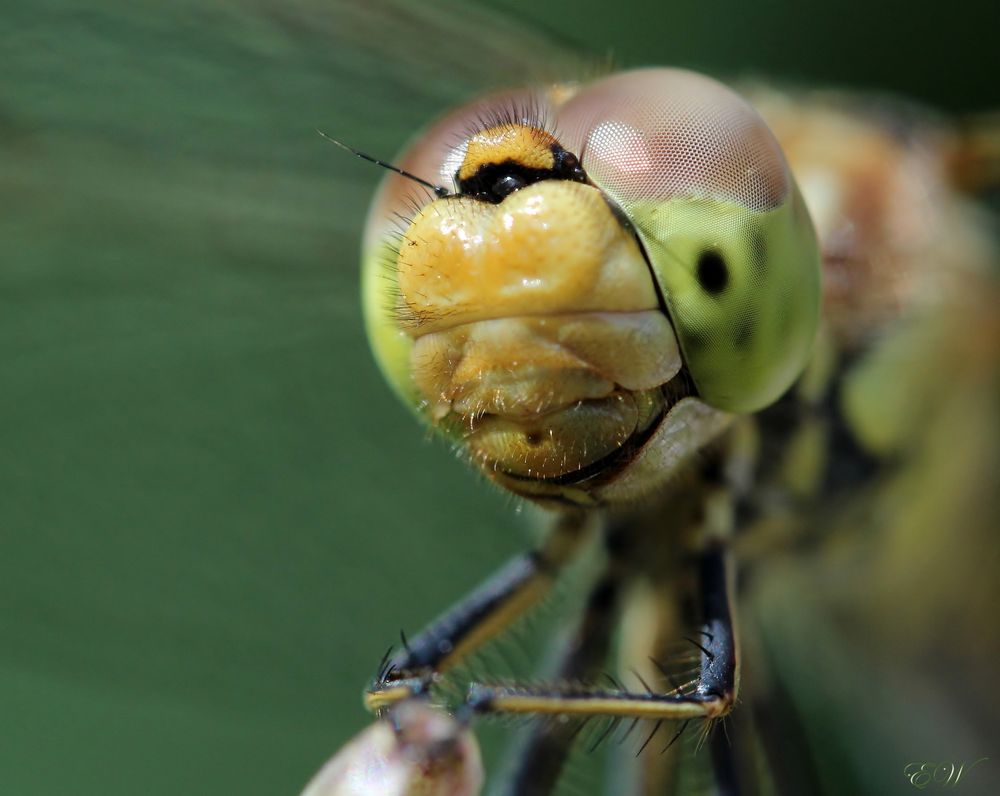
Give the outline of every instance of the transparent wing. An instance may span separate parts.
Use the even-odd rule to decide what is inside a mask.
[[[484,506],[442,449],[436,474],[410,472],[405,465],[429,454],[370,366],[358,301],[358,249],[365,208],[380,175],[322,141],[317,127],[387,157],[437,111],[497,83],[521,81],[541,49],[540,37],[496,16],[458,3],[246,2],[15,2],[5,3],[0,24],[0,261],[0,436],[0,515],[3,649],[0,653],[0,709],[9,720],[0,751],[0,792],[129,793],[142,780],[144,792],[291,793],[365,720],[358,694],[382,648],[384,627],[419,620],[399,616],[399,595],[383,582],[383,565],[369,555],[373,537],[398,530],[378,505],[389,485],[411,484],[412,537],[393,548],[410,567],[431,569],[454,546],[434,509],[448,502],[459,525],[483,527]],[[357,626],[361,615],[371,617],[370,633]],[[454,586],[441,583],[438,604]]]

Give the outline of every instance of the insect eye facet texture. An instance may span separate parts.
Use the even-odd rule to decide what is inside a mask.
[[[650,69],[613,76],[588,87],[569,101],[558,117],[572,145],[579,145],[588,174],[627,214],[642,240],[670,312],[699,395],[713,407],[737,411],[755,410],[775,400],[799,374],[810,352],[818,322],[820,293],[818,252],[811,223],[779,145],[765,123],[743,98],[712,79],[682,70]]]

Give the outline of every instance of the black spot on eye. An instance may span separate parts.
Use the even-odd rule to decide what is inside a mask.
[[[492,187],[492,195],[497,198],[501,199],[526,186],[527,182],[521,175],[508,173],[502,176],[496,180]]]
[[[724,291],[728,285],[729,277],[729,271],[725,260],[721,254],[714,250],[706,250],[700,254],[697,264],[697,278],[700,286],[709,294],[716,295]]]
[[[740,318],[737,324],[733,340],[735,347],[739,350],[746,350],[753,338],[756,332],[755,324],[753,318],[748,315]]]

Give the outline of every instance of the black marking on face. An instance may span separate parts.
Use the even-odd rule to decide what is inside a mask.
[[[588,180],[577,156],[554,143],[551,147],[554,167],[547,169],[527,166],[513,158],[507,158],[502,161],[482,164],[471,177],[461,179],[456,175],[460,194],[494,204],[498,204],[511,194],[529,185],[548,179],[566,180],[585,184]]]
[[[494,195],[502,199],[514,192],[526,186],[525,178],[522,175],[514,173],[507,173],[500,177],[494,184],[492,191]]]
[[[558,178],[582,183],[586,183],[588,178],[579,160],[575,154],[564,149],[558,145],[553,145],[552,149],[555,162],[555,166],[554,170],[559,174]]]
[[[699,255],[696,274],[698,282],[702,289],[711,295],[719,295],[725,290],[729,282],[729,270],[725,259],[720,252],[708,248]]]

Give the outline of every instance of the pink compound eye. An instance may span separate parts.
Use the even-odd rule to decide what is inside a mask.
[[[791,180],[781,149],[762,119],[741,97],[716,81],[694,73],[669,69],[650,69],[616,75],[583,89],[558,112],[558,128],[566,147],[579,153],[590,178],[625,208],[634,203],[679,197],[720,199],[738,204],[753,212],[777,208],[788,196]]]
[[[819,263],[813,228],[777,140],[757,113],[739,95],[710,78],[677,69],[649,69],[615,75],[583,87],[555,113],[555,131],[565,148],[578,154],[588,177],[628,218],[639,237],[681,343],[685,361],[703,399],[713,407],[734,411],[754,411],[776,399],[801,371],[809,355],[819,316]]]

